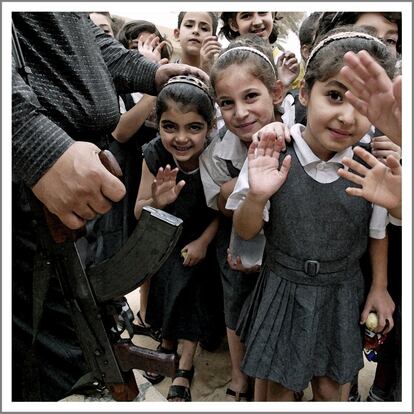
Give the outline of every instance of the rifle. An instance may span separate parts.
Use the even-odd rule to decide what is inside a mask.
[[[130,401],[136,398],[139,392],[132,370],[134,368],[159,373],[173,378],[178,364],[177,355],[167,354],[134,345],[130,338],[126,339],[121,338],[113,303],[113,299],[119,298],[135,289],[156,272],[168,257],[180,236],[182,220],[163,211],[150,207],[144,207],[142,215],[130,237],[118,252],[112,257],[103,262],[86,269],[79,255],[76,243],[80,233],[69,229],[44,206],[38,202],[32,204],[32,209],[37,218],[37,228],[41,249],[47,252],[69,304],[75,328],[81,347],[94,379],[106,386],[115,400],[122,401]],[[108,150],[99,153],[101,160],[108,170],[117,176],[122,174],[116,160]]]

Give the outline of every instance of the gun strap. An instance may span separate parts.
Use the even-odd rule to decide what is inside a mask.
[[[25,187],[26,194],[30,207],[35,218],[32,223],[37,242],[37,248],[34,259],[33,271],[32,290],[33,309],[32,322],[33,333],[32,342],[34,345],[39,331],[39,327],[43,314],[44,304],[49,287],[51,278],[54,277],[54,264],[50,257],[49,250],[50,240],[48,236],[48,230],[44,221],[41,208],[39,203],[29,188]]]
[[[20,44],[18,38],[16,29],[12,20],[12,54],[15,60],[16,65],[18,73],[19,73],[27,84],[30,85],[29,77],[32,73],[31,69],[26,64]]]

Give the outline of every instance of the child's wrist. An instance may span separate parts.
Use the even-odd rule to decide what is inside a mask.
[[[254,205],[258,207],[264,208],[269,198],[266,195],[254,193],[253,191],[249,190],[246,195],[245,202],[246,200],[249,204]]]

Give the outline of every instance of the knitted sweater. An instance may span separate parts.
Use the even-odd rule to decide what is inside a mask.
[[[136,51],[128,50],[93,24],[86,13],[71,13],[67,12],[51,13],[42,12],[26,13],[15,12],[13,18],[23,55],[33,74],[29,78],[30,87],[17,72],[13,59],[12,126],[13,178],[24,181],[28,186],[32,187],[74,141],[80,140],[98,143],[100,138],[112,132],[119,119],[118,93],[138,91],[149,94],[156,94],[154,82],[155,73],[159,65],[148,61]]]

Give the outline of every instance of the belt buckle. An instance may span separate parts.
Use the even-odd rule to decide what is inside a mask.
[[[306,260],[304,264],[304,272],[309,276],[313,277],[319,274],[320,267],[320,263],[318,261],[314,260]]]

